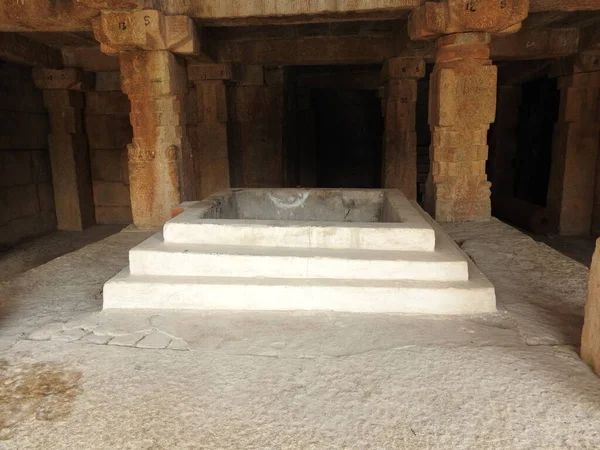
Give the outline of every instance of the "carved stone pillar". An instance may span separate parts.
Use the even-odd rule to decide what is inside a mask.
[[[437,221],[485,220],[491,218],[490,187],[486,174],[486,162],[488,154],[487,137],[489,124],[495,120],[497,71],[489,58],[489,35],[485,33],[460,33],[441,37],[437,41],[437,56],[430,82],[429,119],[432,135],[432,142],[430,150],[431,166],[426,188],[425,208]]]
[[[425,63],[423,59],[411,58],[390,58],[384,65],[382,73],[383,91],[383,109],[385,120],[385,126],[383,142],[382,175],[382,184],[384,188],[400,189],[409,200],[417,200],[417,154],[416,145],[415,114],[417,94],[417,80],[425,75]]]
[[[595,196],[596,165],[600,134],[600,110],[599,106],[600,78],[600,64],[593,61],[600,61],[600,55],[577,58],[579,59],[571,61],[567,71],[560,70],[558,74],[558,86],[561,92],[559,116],[554,132],[551,169],[547,201],[547,206],[559,214],[559,233],[564,234],[588,234],[591,227]]]
[[[517,31],[528,12],[528,2],[523,0],[505,0],[497,2],[483,2],[467,0],[445,0],[441,2],[427,2],[412,13],[409,22],[409,32],[412,39],[436,39],[436,62],[430,79],[429,122],[432,133],[432,143],[430,149],[431,167],[426,187],[425,208],[438,221],[485,220],[491,218],[490,187],[485,170],[488,153],[487,134],[489,124],[495,120],[497,71],[490,58],[490,45],[491,34],[505,34]]]
[[[101,44],[102,52],[119,54],[122,91],[128,95],[131,105],[130,119],[133,130],[133,141],[128,147],[128,163],[133,223],[141,227],[151,227],[160,226],[171,217],[172,208],[182,202],[194,198],[193,160],[186,130],[187,120],[183,100],[188,91],[188,80],[185,62],[172,53],[198,54],[200,46],[194,23],[188,16],[165,16],[155,10],[142,10],[133,12],[103,12],[93,23],[95,37]]]
[[[49,153],[52,171],[52,178],[58,229],[79,231],[95,223],[94,206],[89,152],[86,135],[83,126],[84,90],[90,87],[89,79],[82,71],[75,69],[54,70],[41,68],[37,68],[32,72],[36,87],[43,89],[44,102],[49,114],[50,129],[49,142]]]
[[[128,95],[131,103],[130,119],[133,129],[133,142],[128,146],[129,174],[133,219],[135,224],[142,227],[160,226],[171,217],[171,209],[183,201],[194,198],[193,179],[190,179],[187,169],[193,167],[190,150],[185,128],[186,123],[182,113],[182,98],[187,92],[187,78],[184,64],[168,51],[148,51],[133,53],[121,53],[120,58],[123,91]]]

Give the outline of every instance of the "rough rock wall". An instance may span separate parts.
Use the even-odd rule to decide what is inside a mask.
[[[48,135],[49,131],[48,118],[43,101],[42,92],[35,87],[31,75],[31,69],[18,66],[0,61],[0,248],[10,246],[26,238],[42,234],[56,229],[56,221],[51,172],[48,151]]]
[[[132,222],[127,156],[127,146],[132,140],[132,129],[129,118],[130,103],[127,97],[120,89],[119,72],[103,72],[96,75],[96,90],[86,92],[86,126],[90,151],[96,221],[100,224],[126,224]]]

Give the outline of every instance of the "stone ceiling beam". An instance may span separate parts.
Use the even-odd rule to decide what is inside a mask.
[[[99,14],[98,10],[84,5],[80,2],[71,0],[62,1],[50,0],[25,0],[21,1],[0,1],[0,31],[26,32],[31,31],[89,31],[91,27],[90,22],[91,18]]]
[[[38,66],[56,69],[63,66],[62,56],[60,51],[16,33],[0,33],[0,59],[2,59],[20,64],[31,66]]]
[[[220,21],[227,20],[263,19],[263,23],[268,23],[268,19],[279,21],[283,19],[299,19],[303,22],[310,22],[313,18],[321,16],[337,16],[350,15],[354,16],[354,21],[361,14],[379,13],[383,14],[388,13],[392,14],[410,10],[421,5],[422,0],[379,0],[345,1],[319,0],[314,1],[264,0],[251,1],[245,0],[171,0],[162,2],[164,13],[170,15],[181,14],[211,22],[216,20]]]
[[[600,10],[600,2],[597,0],[530,0],[529,12],[554,11],[587,11]]]

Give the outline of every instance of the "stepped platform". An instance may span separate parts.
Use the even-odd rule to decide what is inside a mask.
[[[165,224],[163,230],[130,250],[129,266],[104,285],[104,309],[284,310],[329,310],[355,312],[449,314],[478,314],[496,311],[494,287],[443,230],[416,203],[408,201],[399,190],[315,189],[232,189],[214,195],[202,201],[183,203],[184,212]]]

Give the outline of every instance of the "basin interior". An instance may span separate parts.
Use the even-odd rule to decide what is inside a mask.
[[[358,223],[401,222],[397,209],[392,207],[388,193],[384,190],[308,189],[244,189],[230,192],[204,217],[225,220],[240,220],[249,221],[256,220],[306,222],[353,222]]]

